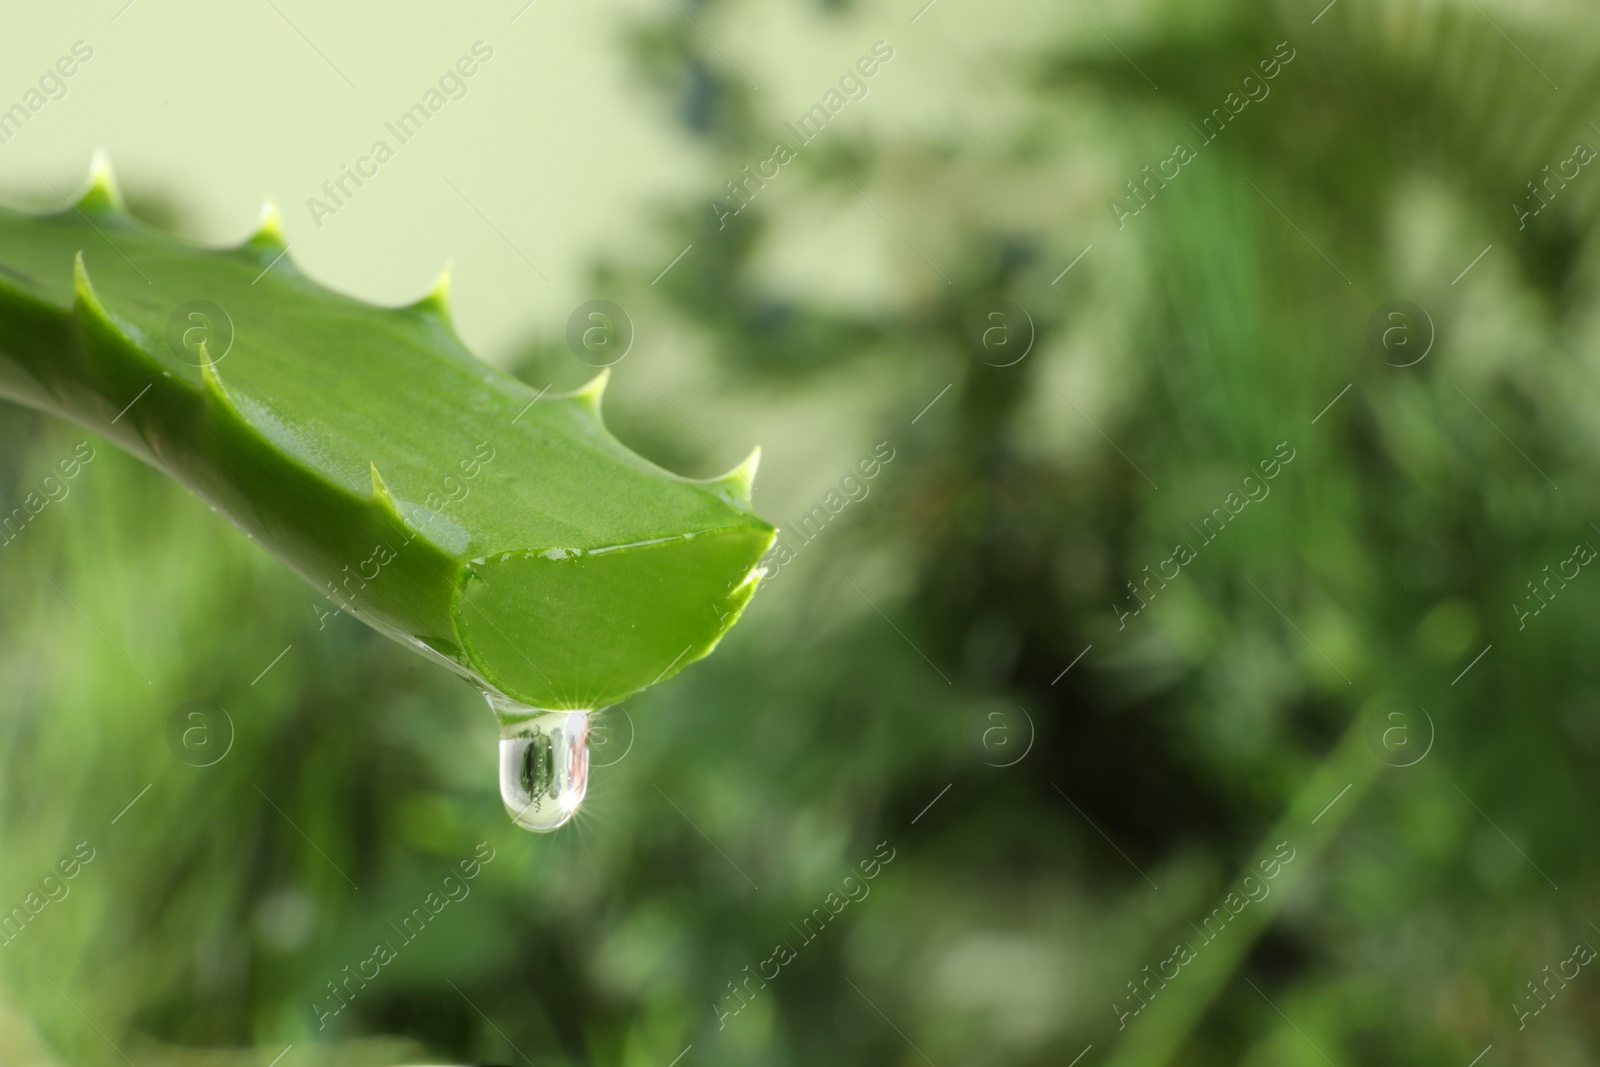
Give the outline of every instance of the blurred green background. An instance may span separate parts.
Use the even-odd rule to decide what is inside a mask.
[[[1572,2],[1308,0],[1040,4],[777,2],[351,4],[108,0],[7,11],[0,109],[81,40],[95,55],[0,151],[0,191],[9,204],[56,206],[105,147],[136,210],[152,223],[216,244],[248,234],[264,195],[281,204],[294,259],[324,283],[382,302],[414,300],[452,257],[457,327],[477,351],[538,387],[573,388],[594,373],[564,339],[573,308],[600,297],[626,308],[637,334],[605,400],[619,437],[672,470],[707,477],[762,445],[756,504],[794,550],[713,657],[606,714],[588,808],[572,827],[540,838],[513,829],[495,791],[495,724],[477,693],[341,614],[207,508],[110,446],[27,410],[0,409],[0,510],[8,511],[84,440],[97,450],[69,490],[0,550],[0,911],[67,890],[0,941],[0,1064],[564,1064],[1574,1064],[1600,1062],[1600,983],[1574,946],[1600,946],[1598,576],[1561,569],[1581,543],[1600,547],[1597,169],[1575,161],[1600,146],[1600,11]],[[496,51],[469,89],[320,229],[305,204],[478,39]],[[486,841],[495,859],[335,1017],[328,990]],[[190,700],[227,709],[233,745],[210,767],[175,758],[168,722]],[[809,145],[786,130],[880,41],[894,54]],[[810,542],[795,525],[880,446],[895,457]],[[736,216],[727,188],[782,140],[799,150]],[[801,925],[874,856],[894,858],[811,941]],[[1244,878],[1281,841],[1294,853],[1257,902]],[[783,942],[796,951],[774,980],[742,984]],[[93,856],[67,881],[42,881],[77,849]],[[1195,558],[1147,584],[1183,542]],[[1266,486],[1243,479],[1292,453]],[[1198,957],[1170,976],[1179,941]]]

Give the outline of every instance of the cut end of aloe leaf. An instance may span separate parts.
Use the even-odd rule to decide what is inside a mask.
[[[671,474],[622,446],[600,418],[608,370],[567,396],[534,389],[472,356],[452,330],[448,311],[448,270],[423,299],[401,307],[375,307],[320,286],[294,267],[270,204],[253,236],[233,249],[206,249],[145,228],[127,216],[103,159],[75,208],[41,216],[0,209],[0,394],[61,414],[104,434],[196,491],[351,615],[443,661],[484,688],[539,708],[593,708],[616,702],[707,654],[740,614],[759,580],[757,565],[776,533],[750,510],[757,452],[723,477],[700,482]]]
[[[753,566],[770,545],[774,535],[758,529],[738,527],[589,550],[552,549],[505,554],[473,564],[455,615],[464,650],[485,675],[498,679],[501,690],[532,706],[556,709],[592,709],[616,703],[629,694],[669,677],[709,652],[742,611],[760,579]],[[510,640],[503,627],[511,619],[530,639],[521,643]]]

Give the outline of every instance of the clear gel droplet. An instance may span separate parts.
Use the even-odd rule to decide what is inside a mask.
[[[500,723],[499,762],[499,784],[503,804],[514,822],[523,829],[538,832],[551,832],[569,821],[578,810],[586,793],[589,764],[589,711],[546,711],[522,705],[494,693],[487,698]]]

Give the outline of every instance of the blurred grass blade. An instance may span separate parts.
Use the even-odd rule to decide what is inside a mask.
[[[1149,1005],[1152,1017],[1127,1027],[1127,1035],[1114,1051],[1107,1067],[1162,1067],[1176,1060],[1190,1035],[1239,972],[1241,965],[1292,897],[1297,887],[1308,880],[1310,870],[1386,767],[1367,748],[1362,717],[1352,719],[1342,737],[1274,825],[1231,886],[1256,873],[1256,861],[1268,857],[1280,842],[1293,849],[1293,863],[1285,865],[1272,892],[1241,912],[1216,938],[1215,946],[1202,937],[1196,958],[1183,969],[1183,978]],[[1177,935],[1187,942],[1189,932],[1181,929]]]

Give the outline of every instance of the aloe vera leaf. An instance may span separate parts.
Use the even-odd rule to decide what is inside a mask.
[[[97,165],[88,190],[69,211],[38,215],[0,209],[0,395],[70,418],[153,464],[211,503],[318,589],[374,627],[481,684],[533,707],[576,710],[614,703],[707,655],[749,602],[775,530],[751,511],[750,488],[759,452],[721,478],[699,481],[673,475],[628,450],[608,432],[599,414],[606,373],[570,395],[542,395],[471,355],[451,328],[443,282],[424,299],[398,309],[373,306],[322,287],[295,268],[269,209],[258,232],[238,248],[209,249],[143,228],[125,213],[107,169]]]

